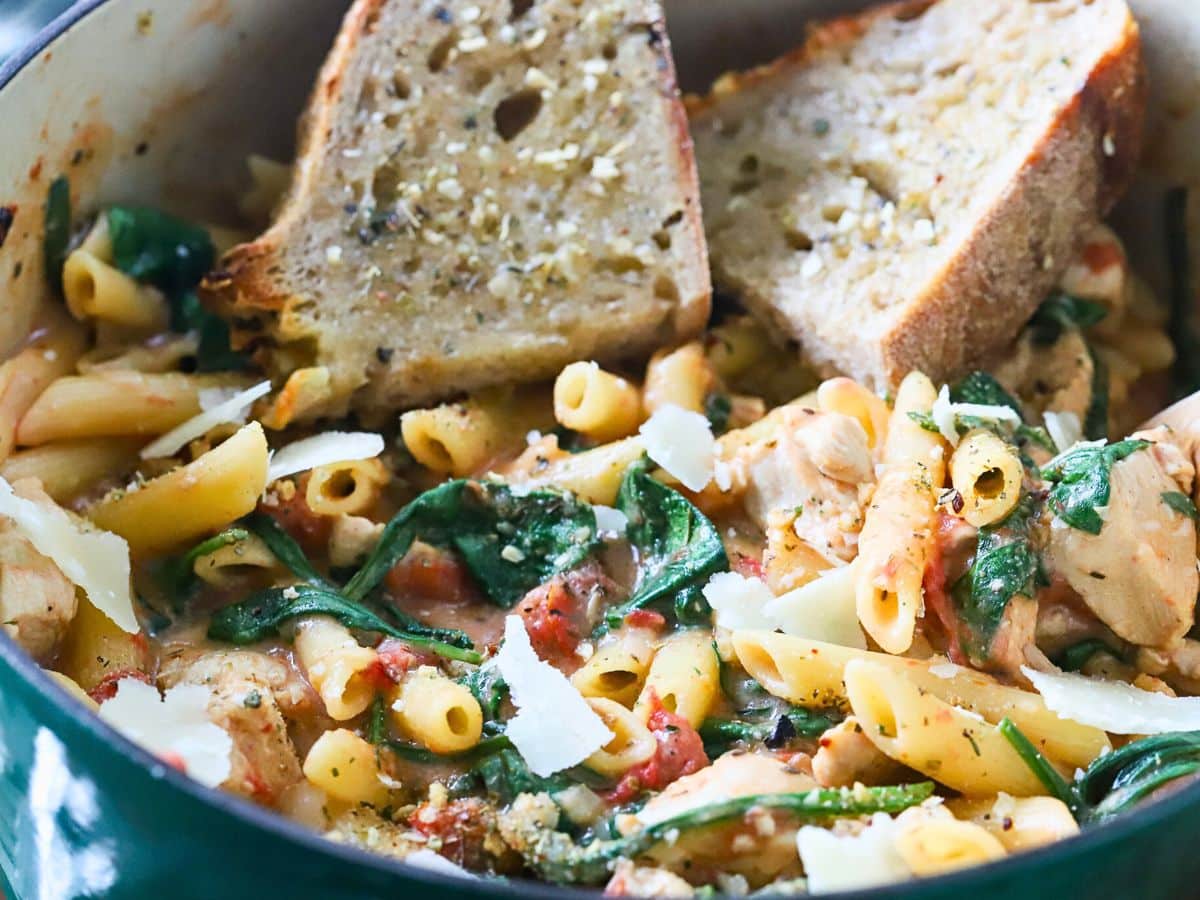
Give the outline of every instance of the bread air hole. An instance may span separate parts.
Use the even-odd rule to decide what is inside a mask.
[[[405,74],[401,72],[397,72],[393,77],[391,88],[391,92],[394,97],[401,100],[407,100],[411,95],[411,84]]]
[[[654,282],[654,296],[659,299],[665,300],[674,303],[679,302],[679,292],[675,281],[668,276],[660,274],[656,278]]]
[[[497,105],[493,115],[496,128],[503,140],[511,141],[532,123],[542,109],[542,99],[540,91],[533,89],[527,89],[508,96]]]
[[[789,247],[798,252],[807,252],[812,250],[813,246],[813,242],[810,236],[802,230],[795,228],[784,228],[784,238]]]
[[[458,41],[458,35],[456,30],[452,29],[431,49],[427,59],[427,65],[430,71],[436,73],[443,69],[448,59],[450,52],[456,45]]]
[[[534,6],[534,0],[512,0],[511,7],[510,20],[514,21],[524,16]]]

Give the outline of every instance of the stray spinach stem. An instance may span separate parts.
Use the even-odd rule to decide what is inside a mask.
[[[1047,759],[1009,718],[1005,717],[996,727],[1046,789],[1049,794],[1063,802],[1077,819],[1082,806],[1082,801],[1074,787],[1067,782]]]

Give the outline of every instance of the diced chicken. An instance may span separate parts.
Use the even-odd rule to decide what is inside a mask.
[[[855,418],[835,413],[821,413],[793,406],[786,411],[772,441],[752,444],[740,450],[733,466],[746,473],[745,509],[765,531],[781,511],[788,513],[794,534],[827,560],[849,562],[856,554],[856,537],[862,523],[862,507],[858,485],[874,481],[874,471],[866,433]]]
[[[1200,641],[1190,639],[1186,639],[1168,650],[1140,649],[1136,660],[1137,668],[1148,674],[1160,677],[1175,689],[1190,695],[1200,695]]]
[[[291,684],[288,667],[280,661],[254,651],[217,651],[204,653],[181,654],[167,661],[159,679],[164,690],[180,683],[208,685],[213,692],[208,707],[209,718],[233,738],[232,772],[221,787],[267,806],[275,806],[286,790],[302,779],[298,756],[289,736],[279,700],[283,700],[293,712],[306,706],[302,693]]]
[[[78,603],[74,584],[66,578],[52,560],[40,554],[9,518],[0,518],[0,621],[5,629],[29,654],[42,663],[49,662],[77,611]],[[22,479],[13,485],[14,492],[21,497],[42,505],[54,506],[54,502],[42,489],[36,479]]]
[[[613,876],[605,887],[604,894],[608,896],[655,897],[692,897],[695,892],[694,888],[681,877],[667,870],[655,867],[638,866],[628,860],[622,860],[617,863]]]
[[[849,787],[858,782],[869,784],[890,784],[904,769],[899,763],[882,753],[863,733],[861,724],[852,716],[824,732],[819,740],[819,748],[812,760],[813,775],[822,787]]]
[[[776,878],[798,874],[794,819],[764,810],[755,810],[742,819],[714,827],[682,831],[676,842],[658,844],[648,852],[648,857],[658,864],[691,877],[718,870],[746,877],[753,886],[760,886]],[[808,791],[817,785],[810,775],[796,770],[772,756],[734,751],[719,758],[712,765],[677,780],[646,804],[635,819],[643,825],[664,820],[710,804],[747,795]]]
[[[1085,421],[1092,395],[1093,362],[1087,343],[1081,333],[1075,330],[1064,330],[1054,343],[1048,346],[1039,344],[1032,329],[1026,329],[1002,362],[993,368],[996,378],[1006,387],[1039,412],[1073,413],[1081,423]]]
[[[1193,520],[1168,506],[1161,495],[1178,490],[1176,482],[1168,476],[1154,454],[1140,450],[1117,462],[1112,468],[1110,498],[1099,535],[1092,535],[1056,519],[1050,525],[1049,556],[1051,569],[1064,578],[1093,612],[1119,636],[1137,645],[1166,648],[1184,636],[1192,625],[1198,587],[1196,531]]]
[[[324,836],[333,842],[350,845],[377,854],[398,859],[402,859],[412,853],[425,848],[425,841],[422,836],[403,825],[383,818],[372,808],[360,807],[344,811],[332,821]]]
[[[248,650],[200,650],[191,647],[167,652],[162,660],[158,681],[164,690],[181,683],[212,685],[219,688],[222,684],[248,680],[268,690],[281,711],[288,717],[303,715],[312,711],[318,704],[317,697],[306,681],[282,659],[260,652]]]

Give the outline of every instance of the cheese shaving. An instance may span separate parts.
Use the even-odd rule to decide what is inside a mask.
[[[210,407],[205,406],[216,397],[201,391],[200,402],[203,412],[177,426],[143,448],[140,455],[144,460],[172,456],[193,440],[200,438],[216,426],[230,422],[239,423],[244,422],[247,411],[253,402],[271,391],[271,381],[265,381],[220,401]]]
[[[734,572],[723,572],[712,576],[702,590],[703,595],[713,610],[715,622],[718,626],[732,630],[750,629],[763,630],[773,630],[777,626],[764,612],[764,607],[775,598],[765,583],[756,578],[748,578]]]
[[[329,431],[291,443],[272,454],[268,470],[268,483],[293,474],[328,464],[372,458],[383,452],[385,444],[382,436],[373,433]]]
[[[617,509],[602,505],[593,505],[592,509],[595,515],[597,530],[603,538],[609,539],[619,537],[624,534],[629,521],[624,513]]]
[[[716,445],[707,417],[672,404],[666,404],[658,409],[639,429],[647,453],[654,462],[692,491],[700,491],[713,479]]]
[[[228,778],[232,770],[231,757],[233,742],[229,734],[208,718],[207,709],[211,694],[208,688],[198,685],[178,685],[160,696],[158,689],[135,678],[125,678],[118,682],[114,697],[100,705],[99,717],[134,742],[171,764],[180,764],[187,775],[208,787],[217,787]]]
[[[1046,673],[1022,666],[1022,671],[1041,695],[1047,706],[1061,717],[1117,734],[1156,734],[1200,729],[1200,697],[1175,697],[1143,690],[1122,682],[1100,680],[1073,673]]]
[[[1070,411],[1062,412],[1046,411],[1043,415],[1044,424],[1059,453],[1069,449],[1082,439],[1083,435],[1082,426],[1078,415]]]
[[[764,607],[764,614],[779,628],[791,635],[866,650],[866,640],[858,619],[856,601],[856,567],[853,563],[826,571],[809,583],[771,600]]]
[[[522,619],[514,614],[506,618],[503,646],[495,658],[495,665],[509,687],[512,700],[518,711],[507,723],[506,734],[535,775],[546,777],[580,763],[614,738],[612,733],[579,692],[559,670],[539,659],[533,649]]]
[[[809,894],[819,894],[864,888],[907,880],[913,876],[896,847],[896,839],[902,826],[885,814],[876,812],[872,817],[869,825],[856,835],[840,835],[826,828],[814,826],[802,826],[797,833],[797,846],[804,868]]]
[[[1020,415],[1009,406],[969,403],[951,403],[948,385],[943,385],[930,411],[930,417],[944,438],[953,446],[957,446],[960,439],[957,428],[958,417],[971,417],[996,422],[1005,422],[1019,426],[1022,422]]]
[[[0,477],[0,516],[9,517],[39,553],[51,559],[66,577],[85,592],[90,602],[125,632],[136,633],[139,627],[134,611],[130,586],[130,562],[128,545],[124,539],[115,534],[97,529],[85,530],[56,505],[39,503],[17,496],[8,482]]]

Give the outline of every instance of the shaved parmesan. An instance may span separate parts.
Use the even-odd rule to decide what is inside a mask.
[[[291,443],[271,455],[268,472],[268,483],[290,475],[324,465],[377,457],[385,447],[383,437],[375,433],[330,431]]]
[[[271,391],[271,381],[265,381],[220,400],[210,407],[206,405],[217,398],[212,394],[206,395],[206,391],[223,391],[219,389],[206,389],[200,392],[200,404],[204,411],[161,436],[141,450],[142,459],[166,457],[173,455],[193,440],[201,437],[216,426],[232,422],[239,423],[244,422],[247,411],[253,402]]]
[[[702,590],[703,595],[714,611],[714,620],[718,626],[732,630],[748,629],[773,630],[777,625],[763,613],[765,606],[775,598],[768,586],[758,578],[748,578],[734,572],[723,572],[712,576]]]
[[[593,505],[592,509],[595,516],[597,529],[602,538],[615,538],[624,534],[628,523],[626,515],[618,509],[602,505]]]
[[[118,682],[114,697],[100,705],[99,717],[134,742],[171,764],[182,764],[185,774],[208,787],[217,787],[231,774],[233,742],[229,734],[208,718],[207,709],[212,692],[202,685],[178,685],[160,696],[158,689],[135,678],[126,678]]]
[[[885,814],[876,812],[872,817],[869,825],[856,835],[838,834],[828,829],[815,826],[802,826],[797,833],[797,846],[804,868],[809,893],[816,894],[858,889],[908,880],[913,875],[896,847],[896,839],[902,826]]]
[[[700,491],[713,479],[716,445],[708,418],[698,413],[686,410],[674,404],[667,404],[660,408],[638,429],[647,453],[654,462],[692,491]]]
[[[535,775],[546,777],[580,763],[613,739],[614,735],[562,672],[538,658],[533,649],[522,619],[514,614],[506,618],[503,646],[495,658],[495,665],[509,687],[512,700],[518,711],[507,723],[506,734]]]
[[[8,482],[0,477],[0,515],[10,518],[38,552],[52,560],[66,577],[85,592],[90,602],[123,630],[136,634],[140,628],[134,612],[130,585],[130,565],[128,545],[124,539],[112,533],[100,530],[85,530],[56,505],[39,503],[17,496]]]
[[[1066,451],[1082,439],[1083,435],[1082,426],[1078,415],[1071,411],[1062,412],[1046,411],[1043,415],[1044,423],[1047,431],[1059,452]]]
[[[1020,415],[1009,406],[969,403],[951,403],[948,385],[943,385],[930,411],[930,416],[944,438],[953,446],[957,446],[960,439],[957,429],[958,417],[971,417],[996,422],[1006,422],[1016,426],[1022,423]]]
[[[864,650],[868,647],[857,616],[855,567],[854,563],[826,571],[809,583],[771,600],[764,607],[763,612],[778,628],[791,635]]]
[[[403,858],[403,862],[429,871],[476,880],[478,877],[440,854],[427,848],[423,848],[409,854]]]
[[[1022,671],[1042,696],[1047,706],[1061,717],[1117,734],[1155,734],[1181,731],[1200,730],[1200,697],[1173,697],[1140,689],[1126,683],[1100,680],[1073,673],[1046,673],[1022,666]]]

